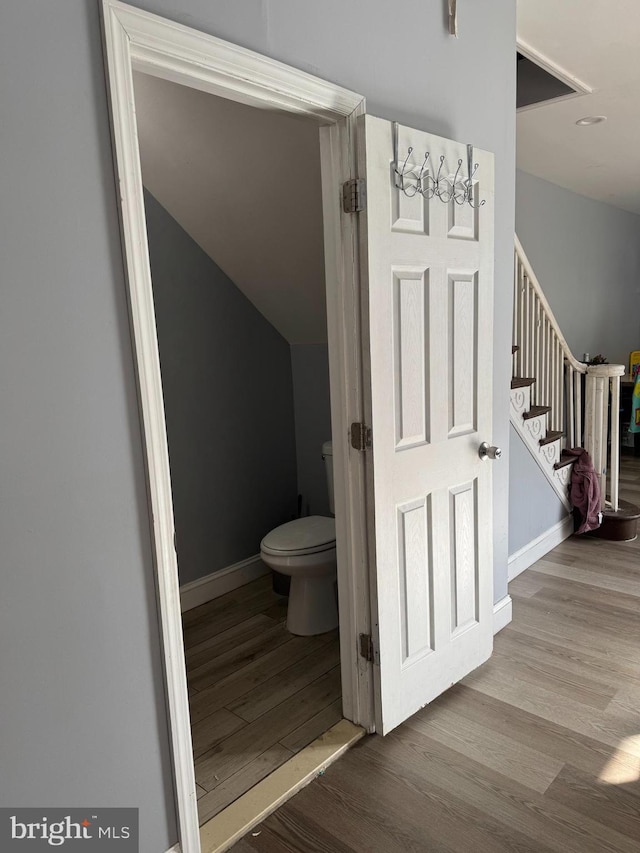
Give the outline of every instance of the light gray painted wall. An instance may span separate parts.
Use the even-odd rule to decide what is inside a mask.
[[[81,0],[2,2],[0,21],[0,256],[2,260],[0,323],[0,398],[3,402],[0,435],[0,804],[4,806],[139,806],[142,853],[164,853],[177,837],[141,437],[123,272],[103,68],[98,3]]]
[[[331,438],[331,422],[328,353],[327,344],[291,345],[291,359],[293,375],[298,491],[303,497],[302,514],[329,515],[329,507],[325,469],[321,454],[322,443]]]
[[[177,838],[168,759],[169,754],[138,409],[128,323],[97,3],[77,0],[3,2],[0,31],[0,97],[2,310],[0,314],[0,398],[3,402],[0,448],[2,588],[0,592],[0,802],[24,805],[57,804],[140,805],[143,853],[165,851]],[[461,4],[459,40],[446,34],[445,4],[406,0],[391,8],[387,0],[303,0],[146,0],[133,4],[302,68],[364,94],[371,113],[478,145],[496,154],[496,268],[494,328],[494,431],[487,439],[507,448],[515,165],[515,0],[498,0]],[[494,467],[495,511],[494,543],[496,600],[506,593],[508,534],[508,459]]]
[[[148,191],[144,194],[167,426],[178,553],[180,584],[192,581],[258,553],[261,538],[274,527],[294,517],[296,508],[296,459],[291,359],[289,345],[284,339]]]
[[[518,170],[516,186],[516,231],[569,345],[575,356],[581,359],[586,351],[592,356],[601,353],[612,363],[628,364],[629,352],[640,347],[640,329],[636,308],[640,299],[640,217],[577,194]]]
[[[511,425],[510,432],[509,505],[509,554],[511,555],[547,531],[568,515],[567,511],[539,467],[525,444]]]

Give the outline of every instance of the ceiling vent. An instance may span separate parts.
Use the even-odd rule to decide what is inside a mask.
[[[588,87],[573,78],[542,57],[537,57],[534,53],[527,50],[528,56],[519,50],[517,54],[517,109],[529,108],[586,93],[591,91]]]

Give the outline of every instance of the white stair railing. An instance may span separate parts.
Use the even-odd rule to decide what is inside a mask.
[[[619,509],[619,419],[620,377],[626,372],[623,365],[602,365],[588,366],[574,357],[563,335],[519,240],[515,237],[515,253],[513,343],[518,347],[515,357],[515,374],[536,380],[531,389],[531,405],[550,407],[549,429],[564,433],[568,447],[584,447],[589,453],[600,476],[603,509],[606,494],[611,495],[608,503],[615,512]],[[585,395],[583,428],[583,381]]]

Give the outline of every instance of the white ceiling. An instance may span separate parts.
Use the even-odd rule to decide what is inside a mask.
[[[587,85],[594,92],[566,100],[519,112],[517,119],[517,164],[520,169],[581,194],[635,213],[640,214],[640,0],[517,0],[517,38]],[[575,121],[587,115],[607,115],[607,122],[589,127],[577,127]]]
[[[135,73],[136,109],[144,185],[194,240],[208,254],[289,343],[317,343],[326,341],[326,318],[319,143],[318,126],[307,121],[246,106],[150,76]]]

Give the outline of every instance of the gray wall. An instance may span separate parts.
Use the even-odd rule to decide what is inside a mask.
[[[636,310],[640,297],[640,217],[579,195],[518,170],[516,186],[516,231],[569,345],[575,356],[581,359],[585,352],[595,355],[601,353],[612,363],[628,364],[629,352],[640,347],[640,327]]]
[[[321,452],[322,444],[331,438],[331,422],[328,353],[327,344],[291,345],[291,359],[293,374],[298,493],[303,497],[302,514],[329,515],[329,509],[326,474]]]
[[[509,554],[511,555],[544,533],[568,515],[567,511],[539,467],[525,444],[511,425],[510,432],[509,505]]]
[[[192,581],[258,553],[261,538],[274,527],[294,517],[296,508],[296,459],[290,346],[282,337],[149,192],[144,193],[166,416],[177,541],[180,584]]]
[[[2,3],[0,37],[2,227],[0,233],[3,281],[0,317],[0,398],[4,402],[0,435],[2,587],[0,591],[0,802],[24,805],[57,804],[140,805],[142,832],[141,853],[160,853],[178,839],[169,782],[168,741],[138,407],[127,314],[97,2],[85,0],[18,0]],[[497,0],[460,4],[460,39],[446,34],[445,4],[406,0],[391,8],[387,0],[304,0],[145,0],[135,5],[248,47],[366,95],[371,113],[478,145],[496,154],[496,271],[494,333],[494,443],[507,447],[514,205],[515,0]],[[495,465],[495,597],[506,592],[508,464]]]
[[[0,435],[0,806],[139,806],[143,853],[163,853],[177,837],[141,437],[123,271],[103,69],[98,2],[75,0],[43,3],[38,0],[16,0],[0,4],[0,187],[0,251],[2,275],[0,317],[0,398],[3,402]]]

